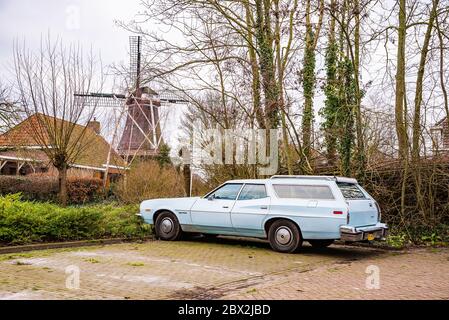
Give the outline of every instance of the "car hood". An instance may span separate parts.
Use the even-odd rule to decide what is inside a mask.
[[[189,210],[193,205],[200,197],[182,197],[180,198],[168,198],[156,199],[146,200],[141,203],[140,208],[141,212],[147,209],[157,210],[161,208],[165,209],[178,210]]]

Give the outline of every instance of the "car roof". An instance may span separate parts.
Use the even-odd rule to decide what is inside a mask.
[[[268,182],[275,183],[290,183],[294,184],[299,182],[303,182],[307,181],[309,183],[313,184],[327,182],[327,183],[332,182],[343,182],[357,184],[357,180],[353,178],[333,176],[303,176],[275,175],[268,179],[238,179],[226,181],[226,183],[264,183]]]
[[[270,180],[268,179],[238,179],[234,180],[229,180],[225,182],[227,183],[264,183]]]

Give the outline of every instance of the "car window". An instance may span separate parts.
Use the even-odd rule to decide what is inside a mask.
[[[242,184],[226,184],[213,192],[213,193],[209,194],[208,197],[212,196],[216,199],[229,200],[235,200],[242,186]]]
[[[331,190],[328,186],[310,185],[291,185],[279,184],[277,185],[273,185],[276,193],[279,198],[293,198],[306,199],[329,200],[333,200],[334,198]]]
[[[245,184],[239,196],[238,200],[250,200],[257,199],[266,198],[267,196],[265,185],[259,184]]]
[[[343,195],[345,199],[366,199],[365,195],[358,186],[358,185],[350,183],[343,183],[339,182],[337,184]]]

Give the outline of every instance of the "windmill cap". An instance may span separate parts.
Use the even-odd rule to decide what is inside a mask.
[[[145,87],[141,87],[140,89],[142,93],[147,94],[154,96],[158,96],[159,94],[155,91],[149,87],[147,86]]]

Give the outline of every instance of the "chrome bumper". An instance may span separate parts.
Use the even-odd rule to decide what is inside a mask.
[[[374,239],[379,240],[384,240],[388,234],[388,225],[381,223],[379,223],[373,226],[362,227],[342,226],[340,228],[340,240],[345,241],[353,242],[357,241],[374,240]]]

